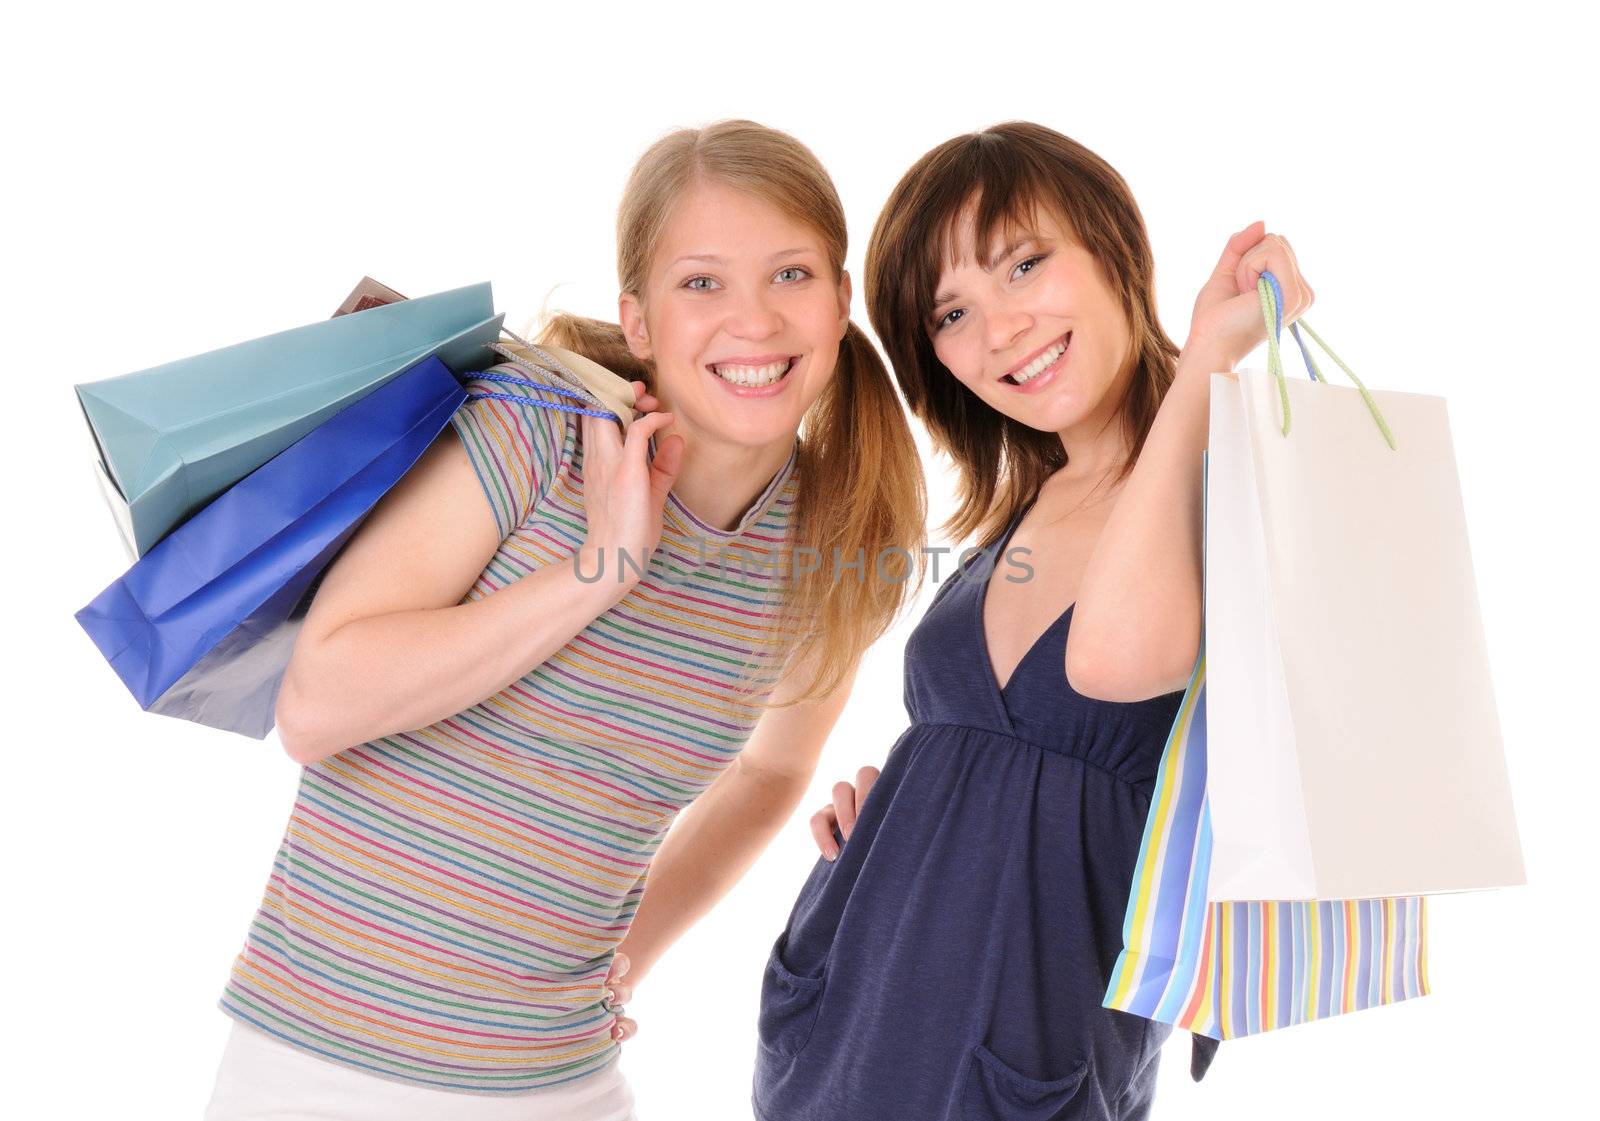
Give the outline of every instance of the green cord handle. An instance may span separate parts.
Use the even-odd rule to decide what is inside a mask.
[[[1283,416],[1282,432],[1286,437],[1290,429],[1290,406],[1278,337],[1281,321],[1276,278],[1264,271],[1257,280],[1257,290],[1267,331],[1268,367],[1276,382]],[[1309,350],[1299,336],[1299,327],[1304,326],[1306,332],[1349,377],[1357,389],[1391,450],[1397,450],[1396,440],[1378,405],[1363,383],[1303,318],[1290,326],[1314,380],[1326,381],[1313,361]]]

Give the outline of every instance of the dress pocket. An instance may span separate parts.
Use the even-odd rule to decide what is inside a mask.
[[[783,959],[789,933],[787,929],[776,941],[769,956],[763,976],[758,1024],[759,1045],[777,1058],[789,1059],[795,1056],[809,1041],[817,1016],[825,983],[826,966],[821,967],[814,976],[802,976],[792,971]]]
[[[971,1049],[962,1092],[962,1121],[1063,1121],[1074,1114],[1069,1112],[1089,1072],[1088,1060],[1077,1060],[1063,1076],[1047,1080],[1039,1080],[1022,1075],[1000,1059],[984,1045],[978,1044]]]

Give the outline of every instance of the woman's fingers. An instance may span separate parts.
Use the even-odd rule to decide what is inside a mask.
[[[879,769],[870,765],[859,768],[856,778],[856,804],[859,809],[865,802],[872,787],[880,775]]]
[[[879,768],[864,766],[858,770],[854,784],[842,781],[835,784],[831,792],[831,801],[816,812],[809,821],[811,833],[823,856],[830,861],[836,859],[840,851],[839,843],[834,839],[835,829],[844,840],[848,840],[858,817],[859,810],[880,775]]]
[[[621,979],[628,973],[631,963],[625,952],[618,951],[613,954],[611,965],[605,980],[606,990],[605,1000],[612,1003],[623,1003],[611,995],[622,983]]]
[[[621,428],[617,423],[581,413],[584,428],[582,434],[586,453],[585,458],[586,468],[593,459],[604,469],[616,463],[624,448]]]
[[[637,411],[642,412],[652,411],[660,405],[657,398],[649,392],[645,382],[641,380],[634,380],[629,383],[633,388],[635,396],[634,404]]]
[[[664,504],[682,466],[685,443],[680,435],[673,433],[658,441],[654,458],[650,462],[650,478],[653,501],[658,508]],[[650,414],[670,417],[672,414]]]
[[[643,414],[630,424],[625,440],[625,452],[635,464],[647,471],[652,504],[652,508],[658,510],[663,506],[681,467],[684,442],[680,436],[672,435],[658,442],[654,458],[648,456],[650,438],[673,423],[675,418],[671,412],[652,412]]]
[[[666,412],[655,412],[640,417],[629,425],[625,439],[625,446],[632,449],[636,444],[647,446],[650,438],[659,430],[671,424],[674,419],[673,414]]]
[[[613,1038],[619,1042],[631,1037],[637,1030],[636,1022],[622,1014],[624,1007],[634,993],[632,985],[621,979],[628,973],[631,963],[627,955],[620,951],[614,953],[612,961],[606,980],[606,987],[602,997],[604,1007],[613,1012],[615,1017],[611,1032]]]
[[[1236,277],[1240,266],[1246,254],[1262,240],[1266,223],[1258,220],[1231,236],[1220,257],[1213,274],[1219,278]]]
[[[832,802],[841,836],[847,841],[853,828],[857,814],[856,789],[851,783],[841,781],[835,784],[832,791]]]
[[[840,849],[833,835],[836,822],[834,807],[830,804],[814,813],[810,820],[810,830],[819,850],[825,859],[832,861],[839,855]]]
[[[1252,293],[1262,272],[1269,271],[1274,274],[1283,293],[1283,317],[1286,325],[1305,311],[1310,305],[1310,291],[1301,274],[1292,250],[1285,238],[1278,234],[1268,234],[1242,258],[1237,269],[1236,280],[1241,295]]]

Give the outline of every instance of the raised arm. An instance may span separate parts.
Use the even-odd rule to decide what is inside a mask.
[[[1210,375],[1229,371],[1266,337],[1255,284],[1262,270],[1271,270],[1284,291],[1286,325],[1309,308],[1313,294],[1299,272],[1287,242],[1257,222],[1232,237],[1196,302],[1190,333],[1178,361],[1176,377],[1157,413],[1139,458],[1099,536],[1084,573],[1068,637],[1065,670],[1071,687],[1084,695],[1112,701],[1136,701],[1182,689],[1192,671],[1200,643],[1202,623],[1202,521],[1201,454],[1208,441]]]
[[[484,501],[484,483],[464,443],[471,431],[445,432],[369,516],[326,573],[297,638],[276,706],[277,726],[284,749],[296,761],[307,764],[384,735],[426,726],[489,698],[540,664],[623,597],[637,580],[637,568],[623,566],[623,579],[617,580],[617,552],[647,557],[659,540],[661,508],[681,455],[681,440],[672,437],[651,463],[646,461],[647,439],[673,417],[654,412],[632,424],[625,440],[614,424],[583,417],[589,530],[576,558],[549,564],[478,600],[461,602],[513,526],[500,506]],[[653,398],[640,396],[639,407],[653,407]],[[604,577],[593,579],[603,554]],[[589,580],[578,579],[576,563]]]

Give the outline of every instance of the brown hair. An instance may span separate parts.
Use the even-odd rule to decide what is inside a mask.
[[[1000,229],[1033,228],[1041,206],[1058,213],[1119,295],[1131,334],[1127,391],[1118,408],[1131,453],[1119,477],[1131,472],[1163,397],[1173,381],[1179,349],[1161,328],[1155,308],[1153,257],[1141,214],[1125,181],[1105,160],[1074,140],[1036,123],[1008,122],[946,141],[920,158],[894,188],[877,221],[867,249],[864,284],[870,320],[886,350],[910,410],[927,425],[936,447],[949,455],[958,468],[959,505],[944,527],[959,541],[977,530],[986,541],[1033,501],[1046,478],[1068,462],[1058,435],[1033,429],[989,407],[939,362],[927,331],[943,261],[958,258],[954,245],[958,215],[973,202],[974,253],[979,259]]]
[[[796,464],[799,486],[788,553],[805,552],[811,566],[788,582],[780,609],[781,649],[793,667],[803,660],[809,668],[808,687],[793,703],[832,691],[910,599],[924,571],[926,500],[921,465],[905,414],[883,362],[863,332],[852,322],[842,341],[835,376],[802,421]],[[703,128],[674,130],[653,144],[637,162],[624,191],[617,217],[618,277],[621,290],[641,296],[661,234],[677,202],[696,181],[714,181],[755,196],[819,234],[838,282],[848,247],[844,212],[834,184],[814,154],[793,136],[746,120],[726,120]],[[654,385],[653,364],[633,356],[617,324],[561,313],[548,319],[540,339],[581,353],[627,378]],[[865,566],[836,579],[835,557],[846,564],[859,555]],[[880,578],[876,559],[883,558],[886,578]]]

